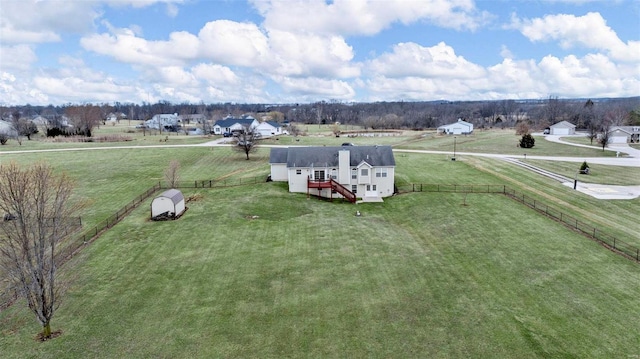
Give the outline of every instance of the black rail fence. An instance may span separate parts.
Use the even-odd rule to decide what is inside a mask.
[[[541,201],[503,185],[483,185],[473,184],[469,185],[417,184],[397,185],[398,192],[434,192],[502,194],[562,223],[566,226],[583,234],[615,252],[640,263],[640,248],[634,246],[572,216],[551,207]],[[59,254],[62,263],[68,261],[86,245],[96,238],[103,232],[117,224],[131,212],[150,197],[161,190],[171,188],[161,183],[157,183],[132,200],[114,214],[94,226],[75,235],[68,244]],[[217,188],[265,183],[267,179],[263,176],[239,179],[180,181],[174,184],[173,188],[187,188],[191,189],[204,188]],[[17,293],[15,289],[0,283],[0,312],[17,300]]]
[[[161,190],[172,188],[217,188],[256,184],[266,182],[266,176],[259,176],[257,177],[233,179],[213,180],[179,181],[172,187],[159,182],[146,190],[113,214],[90,228],[84,230],[72,236],[63,249],[58,252],[58,263],[61,265],[68,261],[86,245],[96,238],[102,233],[118,223],[147,199]],[[4,310],[18,299],[17,290],[6,283],[0,282],[0,311]]]
[[[444,192],[467,193],[481,193],[502,194],[527,206],[561,223],[570,229],[575,230],[588,237],[596,241],[605,247],[617,253],[635,261],[640,263],[640,248],[632,245],[619,238],[606,233],[605,231],[585,222],[574,216],[565,213],[548,205],[542,201],[515,190],[504,185],[479,185],[475,184],[467,185],[418,184],[409,184],[407,185],[398,186],[399,192]]]
[[[256,176],[256,177],[229,179],[207,180],[183,181],[179,181],[175,184],[174,188],[211,188],[228,187],[248,185],[253,184],[266,183],[268,177],[264,176]],[[164,189],[169,187],[163,186]]]

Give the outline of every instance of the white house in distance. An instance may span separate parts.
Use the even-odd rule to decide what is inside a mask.
[[[151,206],[151,219],[174,219],[180,217],[186,208],[183,194],[178,189],[169,189],[161,194],[152,201]]]
[[[473,124],[462,120],[463,119],[458,119],[458,121],[454,123],[446,125],[441,126],[437,128],[437,133],[442,134],[454,135],[471,134],[473,131]]]
[[[160,129],[160,126],[162,126],[162,129],[165,130],[175,129],[178,125],[180,123],[180,119],[177,113],[173,114],[158,114],[154,115],[151,119],[145,122],[147,128],[156,129]]]
[[[223,119],[216,121],[213,127],[213,134],[220,135],[226,133],[230,133],[233,131],[239,131],[245,128],[255,128],[260,124],[257,120],[251,116],[244,116],[241,118],[236,118],[228,116]]]
[[[382,202],[382,198],[394,195],[395,160],[391,146],[352,146],[322,147],[304,147],[272,148],[270,153],[271,179],[275,181],[284,181],[288,182],[290,192],[305,193],[327,198],[344,198],[352,202],[359,198],[366,202]]]
[[[575,131],[576,125],[573,124],[567,121],[561,121],[549,127],[550,131],[549,135],[574,135]]]
[[[283,134],[282,128],[278,122],[272,121],[263,121],[254,129],[259,133],[261,138],[266,138]]]
[[[609,144],[640,143],[640,126],[612,126],[609,132]]]

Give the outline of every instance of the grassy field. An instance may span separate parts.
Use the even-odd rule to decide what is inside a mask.
[[[640,317],[637,310],[640,274],[637,264],[610,253],[594,243],[500,195],[473,195],[463,207],[460,194],[405,194],[388,200],[384,205],[357,205],[363,216],[354,216],[355,206],[338,202],[331,203],[288,193],[283,185],[273,183],[228,189],[200,191],[183,218],[174,222],[150,223],[145,205],[85,250],[70,266],[74,282],[54,322],[64,334],[51,342],[37,343],[32,340],[37,327],[23,307],[15,306],[1,314],[3,357],[114,357],[251,357],[270,358],[293,357],[627,357],[637,354]]]
[[[15,141],[10,141],[4,146],[0,147],[0,151],[37,150],[47,149],[131,146],[157,146],[199,144],[214,140],[221,136],[188,136],[183,133],[173,133],[136,129],[135,122],[124,121],[114,126],[108,125],[102,126],[94,131],[95,142],[73,142],[65,138],[48,139],[40,134],[35,136],[33,141],[23,140],[21,146]],[[338,146],[346,142],[358,145],[390,145],[396,148],[453,152],[454,148],[454,137],[437,135],[434,130],[424,131],[390,131],[375,135],[359,135],[352,137],[344,135],[336,138],[330,125],[298,125],[305,134],[297,137],[285,135],[260,141],[266,145],[317,145]],[[455,137],[456,152],[469,152],[498,153],[519,155],[523,154],[549,156],[555,155],[592,157],[615,156],[615,152],[568,146],[547,141],[542,136],[536,137],[536,144],[533,148],[524,150],[517,145],[521,136],[516,136],[514,129],[496,129],[492,130],[475,131],[472,135]],[[341,130],[347,132],[362,131],[360,127],[342,125]],[[97,142],[101,138],[120,140],[112,142]]]
[[[3,358],[167,357],[248,357],[271,358],[294,357],[419,357],[450,358],[487,357],[539,358],[552,357],[626,358],[640,355],[640,286],[640,266],[503,196],[486,194],[408,193],[387,199],[384,204],[352,204],[325,201],[287,192],[286,184],[262,183],[255,185],[206,190],[185,190],[185,195],[197,196],[179,221],[155,222],[148,221],[150,200],[84,250],[61,270],[71,284],[52,326],[64,335],[43,344],[34,340],[39,326],[20,303],[0,313],[0,346]],[[183,180],[266,177],[269,171],[267,148],[262,148],[247,161],[227,148],[192,147],[51,153],[3,154],[0,160],[27,163],[44,160],[78,180],[77,196],[88,204],[83,217],[86,226],[106,218],[158,180],[171,159],[180,160]],[[619,235],[640,241],[637,217],[640,201],[600,201],[567,189],[563,185],[502,161],[467,156],[454,163],[447,155],[397,154],[396,183],[506,184]],[[607,168],[605,172],[624,174],[624,169]],[[442,139],[423,139],[427,147]]]

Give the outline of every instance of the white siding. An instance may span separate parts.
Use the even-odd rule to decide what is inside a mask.
[[[272,164],[271,167],[271,179],[274,181],[287,181],[288,179],[288,173],[285,162],[284,164]]]

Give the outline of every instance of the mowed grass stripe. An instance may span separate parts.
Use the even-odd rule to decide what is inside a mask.
[[[389,199],[383,204],[351,205],[337,201],[331,203],[284,191],[280,184],[269,184],[199,192],[202,198],[189,204],[189,210],[181,220],[170,222],[148,222],[148,208],[143,206],[85,250],[80,261],[82,272],[55,319],[65,334],[52,342],[30,345],[35,326],[27,326],[1,340],[8,353],[18,356],[113,357],[346,357],[623,357],[636,351],[640,319],[637,312],[639,267],[501,195],[469,195],[466,199],[460,194],[411,193]],[[15,316],[29,316],[23,309],[11,308]],[[356,218],[355,208],[363,213]]]

